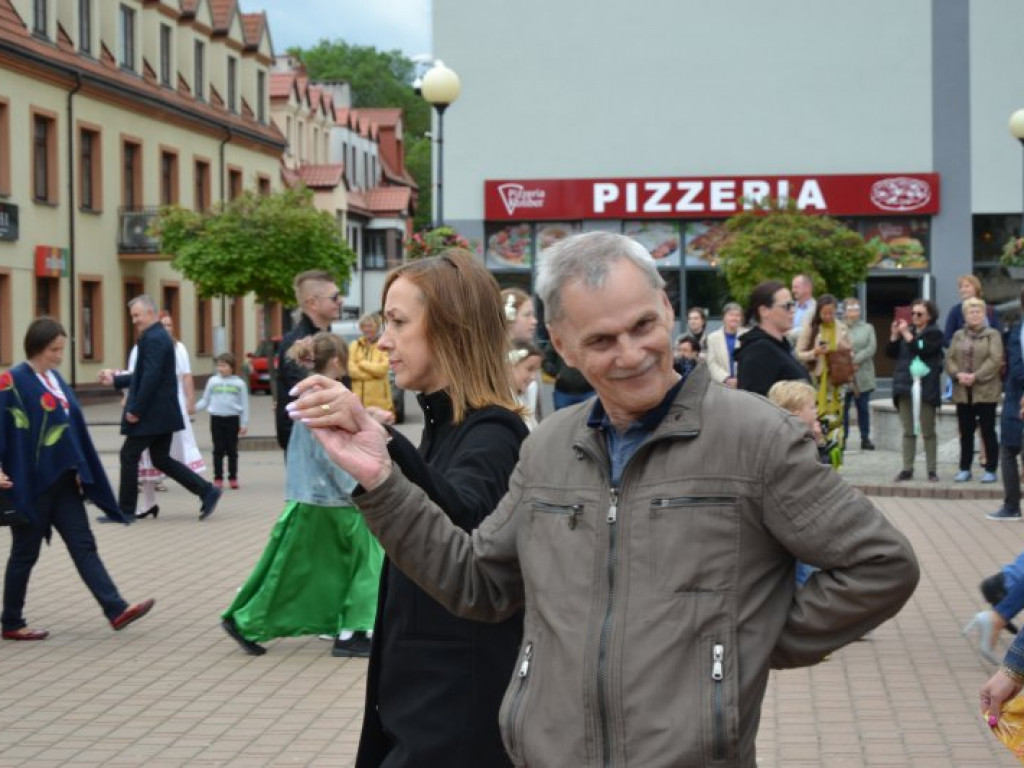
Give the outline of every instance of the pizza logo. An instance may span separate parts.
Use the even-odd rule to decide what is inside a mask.
[[[872,202],[879,208],[887,211],[902,212],[914,211],[927,205],[932,196],[931,185],[926,181],[921,179],[908,177],[892,177],[875,182],[871,188],[870,197]]]
[[[526,189],[522,184],[514,183],[506,183],[498,186],[497,191],[509,216],[513,215],[518,208],[543,208],[546,194],[544,189]]]

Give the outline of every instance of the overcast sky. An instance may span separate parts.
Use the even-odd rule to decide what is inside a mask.
[[[341,39],[350,44],[372,46],[385,51],[397,49],[409,56],[430,52],[431,36],[430,0],[239,0],[239,10],[246,13],[266,10],[274,52],[279,55],[291,47],[313,48],[321,39]]]

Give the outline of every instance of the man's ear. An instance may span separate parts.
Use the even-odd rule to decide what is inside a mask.
[[[563,331],[558,325],[547,325],[548,329],[550,341],[564,361],[571,367],[577,367],[576,362],[576,358],[572,351],[565,342]]]
[[[674,323],[675,317],[672,305],[666,293],[662,290],[661,295],[662,303],[665,310],[668,324],[671,327]]]

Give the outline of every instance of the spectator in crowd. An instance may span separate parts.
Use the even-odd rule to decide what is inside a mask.
[[[542,361],[542,353],[532,342],[521,340],[512,341],[512,348],[509,352],[510,373],[517,401],[523,410],[523,418],[531,432],[537,425],[539,421],[534,412],[536,404],[536,391],[531,398],[531,385],[535,385]]]
[[[427,492],[409,481],[388,450],[387,431],[366,416],[351,393],[317,380],[302,383],[293,415],[308,420],[334,460],[354,473],[364,489],[356,502],[394,563],[455,614],[497,622],[526,608],[526,630],[500,722],[512,762],[567,766],[626,764],[753,766],[760,709],[770,668],[808,666],[892,616],[912,593],[919,571],[909,544],[869,500],[819,463],[808,430],[762,398],[711,384],[706,366],[698,365],[686,380],[673,371],[671,360],[672,309],[656,265],[645,247],[619,234],[594,232],[566,238],[546,251],[538,276],[552,343],[594,383],[599,399],[546,418],[525,446],[506,496],[491,517],[471,533],[454,524]],[[803,590],[796,591],[793,576],[796,557],[822,569]]]
[[[791,327],[795,304],[788,289],[780,281],[766,281],[753,288],[748,305],[746,321],[748,326],[754,326],[744,336],[736,353],[738,388],[766,396],[772,385],[781,380],[798,380],[811,381],[808,369],[793,356],[792,349],[786,335]]]
[[[279,349],[276,363],[275,422],[277,442],[286,455],[292,424],[286,412],[286,405],[291,399],[288,393],[308,372],[292,360],[287,353],[293,343],[299,339],[314,335],[320,331],[329,331],[332,322],[340,317],[343,299],[334,279],[328,272],[320,270],[308,270],[297,275],[293,282],[296,300],[301,315],[295,326],[283,336]]]
[[[689,374],[696,366],[700,358],[700,344],[691,336],[687,334],[678,337],[676,344],[676,351],[673,366],[677,373],[684,376]]]
[[[213,451],[214,485],[219,488],[223,486],[225,457],[228,465],[228,483],[233,490],[239,490],[238,473],[238,451],[239,437],[247,434],[249,417],[249,393],[246,381],[236,374],[236,359],[231,353],[222,353],[215,358],[215,374],[208,379],[201,399],[196,403],[195,410],[209,409]]]
[[[24,615],[29,578],[39,556],[43,540],[49,542],[54,528],[60,534],[81,578],[116,632],[148,614],[155,601],[151,599],[130,606],[121,596],[99,556],[96,541],[90,529],[84,501],[89,500],[118,522],[131,523],[134,515],[125,515],[114,497],[76,397],[59,372],[67,342],[66,330],[55,319],[43,316],[30,322],[24,338],[25,361],[0,375],[0,487],[9,498],[20,520],[11,525],[11,546],[4,577],[0,635],[7,641],[39,641],[48,638],[49,631],[29,627]]]
[[[516,287],[502,290],[501,295],[503,310],[513,351],[521,345],[534,346],[538,322],[532,297]],[[527,411],[527,423],[535,426],[542,417],[540,394],[540,378],[539,369],[534,372],[533,379],[526,384],[526,389],[518,394],[517,398]],[[518,372],[523,373],[523,361],[519,362]]]
[[[298,423],[291,432],[286,465],[285,508],[275,524],[261,558],[222,617],[222,628],[250,655],[263,655],[267,650],[261,643],[273,638],[318,634],[337,635],[331,654],[340,657],[369,657],[370,650],[369,631],[374,625],[383,552],[350,499],[356,481],[332,462],[304,424]],[[347,346],[342,337],[326,332],[294,341],[288,353],[297,365],[333,380],[339,380],[346,370]],[[390,413],[376,406],[369,406],[377,412]]]
[[[378,340],[382,318],[376,313],[366,313],[360,318],[359,325],[362,336],[350,343],[348,353],[348,375],[351,381],[351,388],[366,408],[375,407],[394,414],[394,405],[389,378],[389,362],[387,354],[379,349]]]
[[[870,398],[876,387],[876,379],[874,357],[877,351],[877,337],[874,327],[862,319],[860,300],[852,297],[844,300],[844,318],[848,331],[853,350],[853,361],[855,369],[854,379],[845,394],[843,409],[843,425],[844,445],[848,439],[850,430],[849,414],[851,402],[856,406],[857,422],[861,439],[861,450],[875,450],[875,446],[870,437],[871,427]]]
[[[1002,390],[1000,375],[1004,355],[1001,333],[987,325],[985,317],[985,302],[977,298],[968,298],[963,302],[962,311],[966,324],[955,332],[946,357],[946,371],[953,382],[953,400],[956,406],[960,438],[959,470],[954,482],[966,482],[972,479],[971,468],[973,462],[975,430],[979,426],[984,447],[982,484],[997,482],[998,442],[996,431],[996,409]]]
[[[886,355],[895,361],[892,382],[894,404],[899,414],[902,428],[902,468],[895,478],[896,482],[912,480],[918,425],[924,444],[928,481],[938,482],[937,467],[937,445],[935,428],[936,412],[941,405],[940,378],[943,365],[942,333],[936,324],[937,308],[931,300],[917,299],[911,304],[911,324],[901,317],[893,320],[890,330],[890,338],[886,348]],[[919,394],[915,394],[915,379],[919,386]]]
[[[948,348],[952,343],[954,333],[965,326],[965,318],[963,310],[963,302],[971,298],[984,299],[982,286],[980,281],[974,274],[967,274],[957,277],[957,287],[961,303],[954,304],[947,315],[943,340],[944,347]],[[987,304],[985,310],[985,320],[988,326],[999,330],[998,314],[993,306]]]
[[[708,314],[706,309],[699,307],[691,307],[687,313],[687,334],[694,339],[698,343],[701,354],[705,352],[705,345],[707,333],[707,320]]]
[[[797,358],[807,366],[812,376],[812,381],[818,392],[817,403],[818,417],[822,424],[825,440],[841,446],[842,411],[846,385],[833,380],[829,353],[845,351],[852,357],[852,344],[846,325],[837,318],[838,302],[832,294],[823,294],[816,302],[815,310],[809,322],[803,324],[795,352]],[[840,462],[842,453],[841,449],[836,456]]]
[[[999,509],[987,515],[988,519],[999,521],[1019,521],[1021,517],[1021,470],[1020,463],[1024,406],[1024,339],[1021,334],[1024,321],[1019,319],[1011,328],[1007,337],[1005,351],[1007,364],[1004,385],[1004,396],[1000,419],[999,444],[1000,466],[1003,489],[1003,503]],[[1022,315],[1024,315],[1024,289],[1020,296]]]
[[[742,308],[738,303],[730,302],[723,307],[723,326],[707,335],[705,357],[713,380],[733,388],[737,387],[735,354],[739,339],[747,330],[741,327],[743,312]]]
[[[378,344],[391,358],[398,386],[416,391],[426,418],[419,450],[398,432],[375,422],[381,449],[414,488],[442,509],[446,522],[473,536],[505,493],[527,430],[512,392],[508,367],[509,340],[499,289],[493,277],[470,252],[450,248],[442,256],[410,262],[387,275],[384,290],[386,329]],[[522,611],[513,610],[487,624],[454,616],[401,567],[385,560],[366,689],[366,706],[356,764],[358,768],[374,766],[436,766],[473,768],[509,765],[498,727],[498,713],[505,685],[512,675],[522,636]],[[316,407],[317,414],[328,421],[354,412],[365,415],[357,399],[340,385],[320,375],[300,382],[295,394],[322,387],[325,400]],[[291,406],[295,418],[307,418],[299,401]],[[324,420],[312,419],[308,426],[322,425]]]
[[[816,301],[813,295],[813,279],[807,274],[798,274],[791,280],[792,297],[795,303],[792,327],[788,332],[787,337],[792,346],[796,346],[803,328],[815,314],[816,306]]]
[[[184,423],[178,393],[179,380],[176,371],[175,342],[159,320],[155,303],[148,295],[139,295],[129,302],[130,314],[138,334],[136,367],[130,374],[121,374],[109,369],[102,370],[99,377],[101,382],[127,392],[122,418],[121,432],[125,437],[120,454],[121,470],[118,501],[122,512],[135,517],[138,498],[138,470],[141,454],[148,448],[153,466],[201,500],[199,520],[203,520],[213,513],[222,491],[171,456],[170,451],[174,433],[183,429]]]

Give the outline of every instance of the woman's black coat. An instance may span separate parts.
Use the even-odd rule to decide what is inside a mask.
[[[941,373],[943,369],[943,333],[935,323],[928,325],[919,333],[911,326],[914,336],[911,342],[907,342],[900,334],[895,341],[890,340],[886,347],[886,355],[896,360],[892,381],[893,402],[898,405],[898,398],[911,395],[913,380],[910,371],[910,365],[915,356],[920,358],[929,368],[929,372],[921,381],[921,398],[923,402],[936,406],[941,405]]]
[[[421,768],[428,766],[479,768],[511,765],[503,747],[498,726],[498,707],[511,677],[522,635],[522,613],[495,625],[455,617],[425,593],[386,558],[382,574],[367,682],[365,711],[356,768]],[[392,458],[406,476],[425,491],[459,527],[471,532],[495,509],[505,492],[527,430],[520,416],[504,408],[488,407],[469,413],[461,424],[452,423],[452,406],[446,392],[418,397],[426,420],[419,451],[396,431],[388,448]]]

